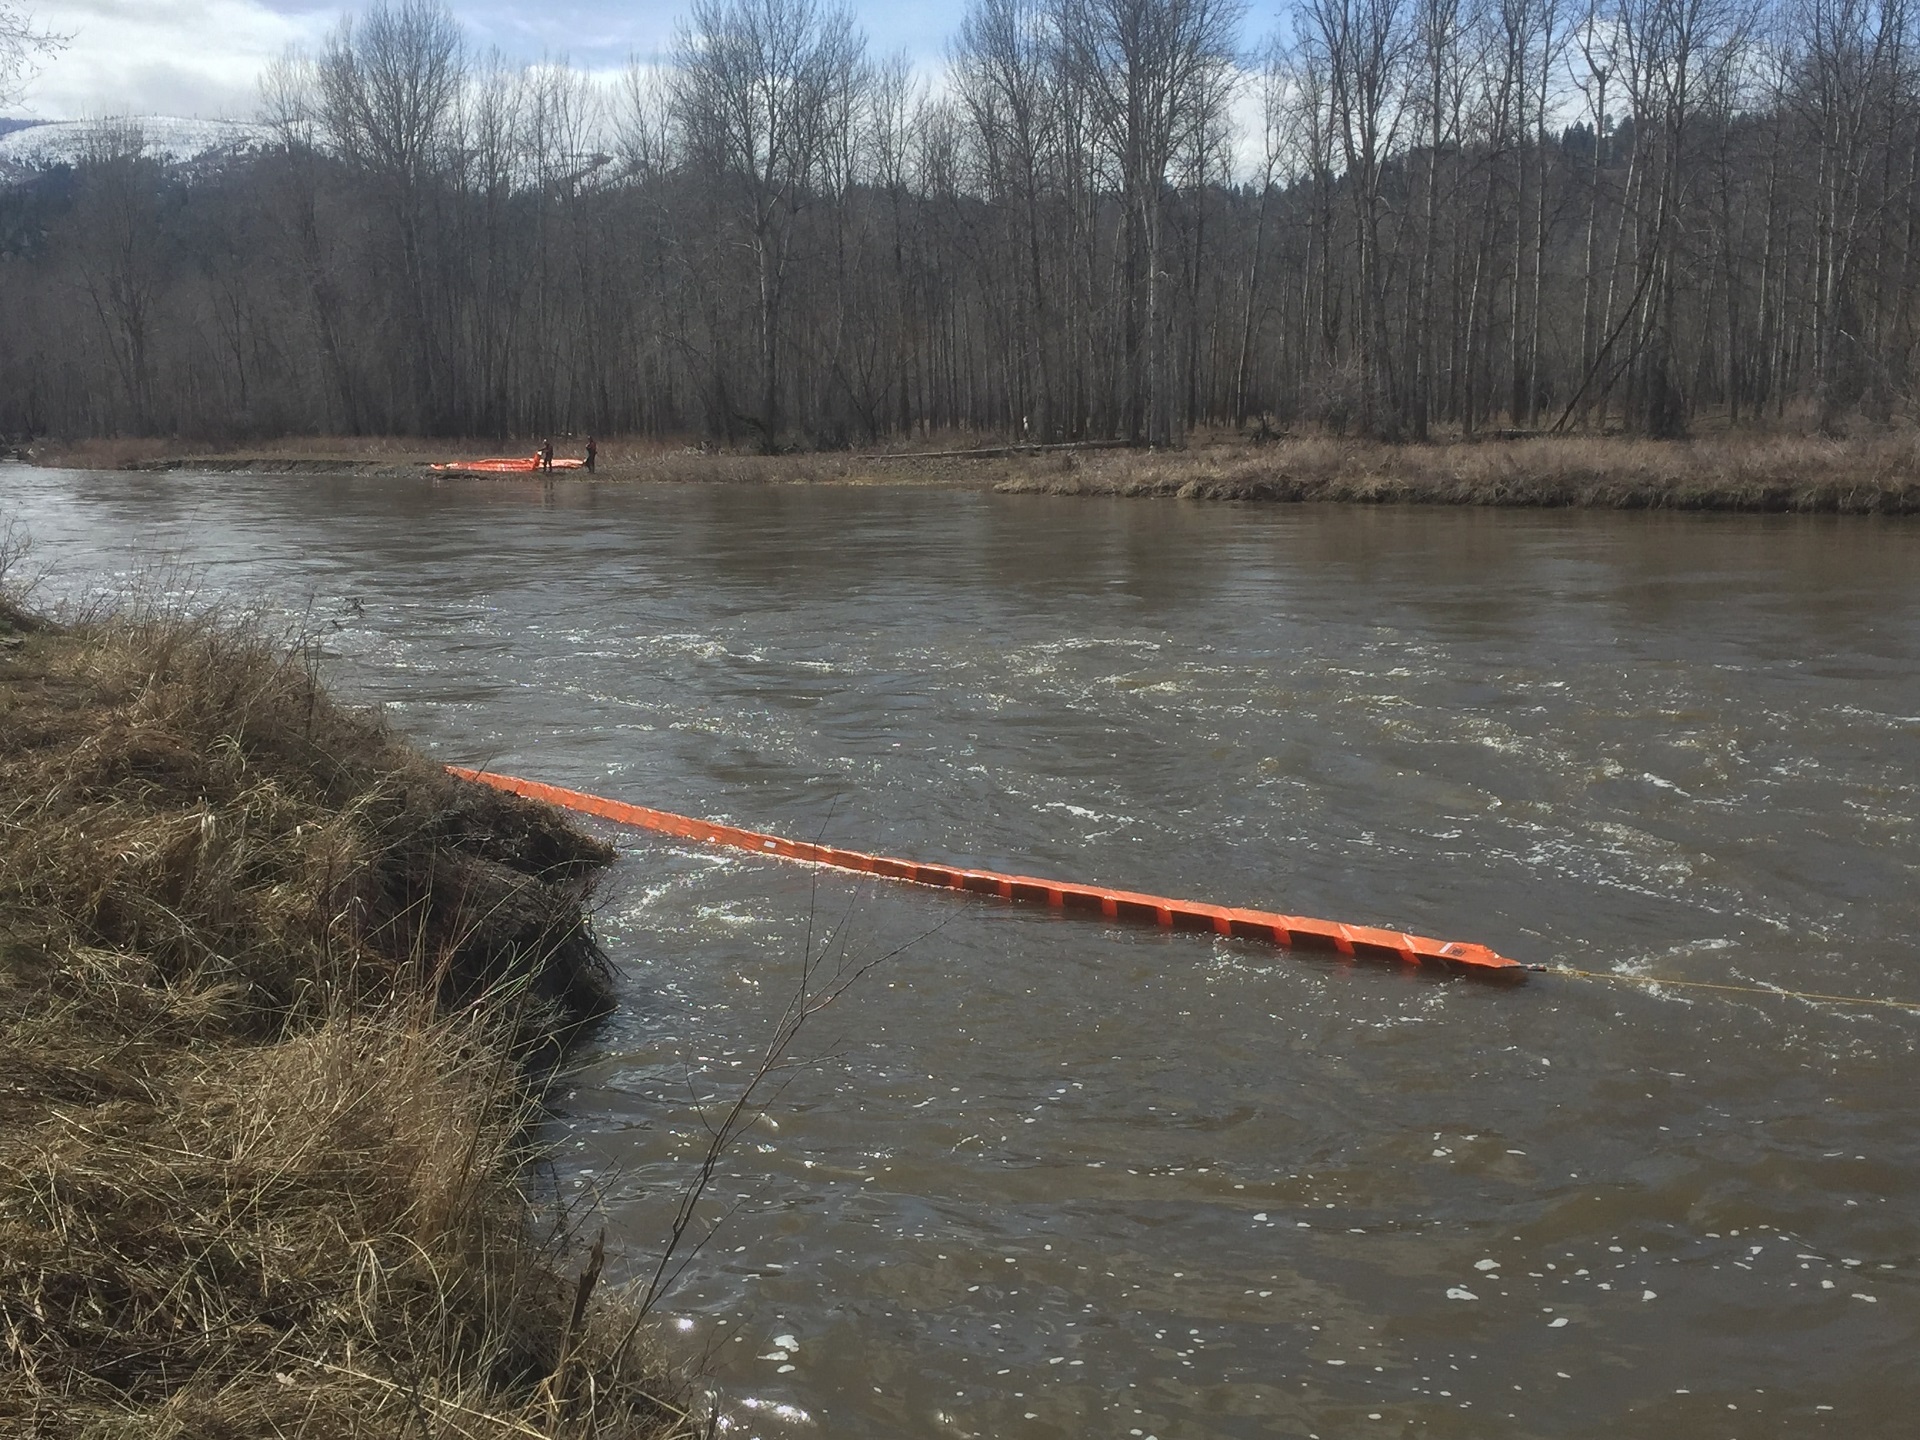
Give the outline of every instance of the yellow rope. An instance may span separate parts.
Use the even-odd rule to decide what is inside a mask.
[[[1569,967],[1541,967],[1544,973],[1572,977],[1641,985],[1646,987],[1698,989],[1760,995],[1837,1004],[1866,1005],[1920,1012],[1920,1002],[1881,998],[1838,995],[1790,990],[1776,987],[1676,980],[1611,972],[1592,972]]]

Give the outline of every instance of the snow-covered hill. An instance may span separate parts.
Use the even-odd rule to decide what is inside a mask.
[[[16,181],[54,165],[76,163],[88,153],[103,125],[137,130],[147,156],[169,166],[188,166],[224,160],[259,149],[270,140],[266,127],[248,122],[161,116],[141,116],[107,121],[58,121],[32,124],[0,135],[0,182]]]

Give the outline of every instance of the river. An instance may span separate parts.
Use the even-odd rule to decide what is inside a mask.
[[[1476,940],[1522,960],[1601,973],[1920,1002],[1920,525],[1874,520],[1212,505],[873,488],[611,486],[54,472],[0,467],[0,507],[29,529],[52,596],[143,585],[251,596],[322,626],[342,691],[380,704],[432,754],[809,840]],[[878,963],[803,1029],[769,1115],[721,1159],[714,1233],[663,1304],[672,1329],[710,1364],[732,1434],[853,1437],[1439,1437],[1909,1436],[1920,1397],[1920,1013],[1803,998],[1542,975],[1515,989],[1077,918],[623,834],[597,927],[625,974],[625,1000],[558,1101],[559,1184],[604,1204],[612,1243],[631,1258],[654,1251],[716,1109],[749,1072],[811,949],[824,966]]]

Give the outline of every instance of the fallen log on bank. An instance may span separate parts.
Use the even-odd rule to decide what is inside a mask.
[[[929,452],[892,452],[863,455],[854,458],[867,462],[900,462],[957,459],[992,459],[1068,452],[1142,448],[1137,441],[1120,439],[1038,444],[1018,444]]]

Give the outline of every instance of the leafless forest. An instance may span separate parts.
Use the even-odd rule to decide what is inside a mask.
[[[1198,427],[1318,427],[1387,439],[1579,428],[1675,436],[1703,423],[1843,429],[1911,418],[1920,392],[1920,30],[1914,0],[1288,0],[1264,49],[1244,54],[1242,11],[1227,0],[970,0],[937,77],[872,53],[850,16],[807,0],[692,0],[672,55],[611,82],[559,63],[522,67],[472,52],[449,13],[429,0],[389,0],[262,78],[261,148],[220,166],[166,167],[146,155],[136,123],[100,123],[86,156],[0,193],[0,429],[61,435],[532,434],[586,431],[705,436],[744,447],[837,446],[969,429],[1035,441],[1118,438],[1173,444]]]

